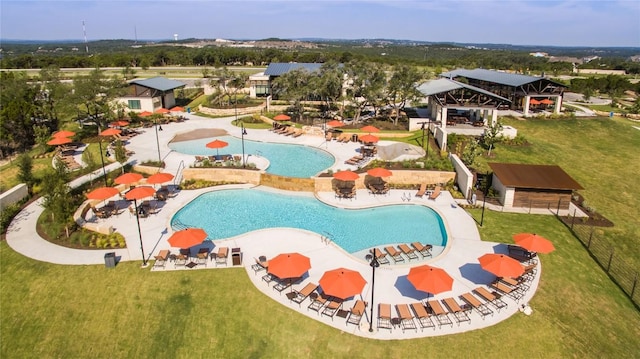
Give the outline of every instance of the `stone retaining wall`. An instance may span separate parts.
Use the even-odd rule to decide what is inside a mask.
[[[19,184],[0,194],[0,211],[6,209],[4,208],[20,201],[28,196],[28,186],[25,184]]]

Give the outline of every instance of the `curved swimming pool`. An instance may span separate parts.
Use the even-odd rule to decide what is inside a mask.
[[[253,141],[244,139],[245,154],[258,155],[267,158],[271,164],[266,170],[267,173],[290,177],[307,178],[317,175],[333,165],[335,158],[329,153],[320,149],[308,146],[293,144],[270,143],[266,142]],[[242,140],[233,136],[220,136],[216,138],[228,143],[228,146],[219,150],[207,148],[206,145],[212,138],[175,142],[169,143],[169,147],[176,152],[193,155],[242,154]]]
[[[329,206],[312,197],[269,192],[256,189],[230,189],[209,192],[201,195],[178,211],[171,221],[171,226],[177,230],[187,227],[203,228],[212,240],[229,238],[256,230],[270,228],[287,227],[303,229],[327,236],[334,242],[349,253],[354,253],[371,247],[397,243],[418,241],[436,246],[445,246],[447,241],[446,231],[441,217],[433,210],[425,206],[408,204],[383,206],[364,209],[345,209]]]

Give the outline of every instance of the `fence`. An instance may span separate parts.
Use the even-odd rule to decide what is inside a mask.
[[[615,249],[604,235],[597,232],[595,226],[582,224],[580,219],[573,216],[558,217],[571,231],[577,239],[579,239],[591,255],[610,277],[630,298],[637,308],[640,308],[640,272],[616,253]]]

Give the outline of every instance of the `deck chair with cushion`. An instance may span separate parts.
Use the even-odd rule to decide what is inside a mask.
[[[273,289],[281,293],[286,289],[292,286],[293,284],[298,282],[301,278],[297,277],[299,278],[292,278],[277,280],[276,284],[274,285]]]
[[[435,331],[435,325],[423,304],[419,302],[415,302],[410,305],[417,320],[421,327],[421,330],[424,330],[424,328],[433,328]]]
[[[168,260],[170,255],[170,251],[168,250],[161,250],[158,255],[155,256],[155,259],[154,268],[156,267],[160,268],[165,268],[167,260]]]
[[[378,262],[378,263],[383,264],[390,264],[389,260],[387,258],[386,253],[384,253],[377,248],[374,248],[374,255],[375,255]]]
[[[428,199],[432,200],[436,200],[439,196],[441,192],[441,188],[440,186],[436,186],[433,192],[429,195]]]
[[[361,300],[357,300],[356,302],[350,311],[347,320],[346,324],[353,324],[357,326],[359,326],[361,319],[364,314],[366,308],[366,304],[365,302]]]
[[[322,293],[320,293],[315,297],[313,299],[307,308],[307,310],[311,309],[319,313],[322,308],[326,305],[330,298]]]
[[[422,198],[426,192],[427,186],[427,184],[426,183],[422,183],[420,186],[419,190],[416,192],[415,197],[419,197]]]
[[[334,316],[341,307],[343,302],[343,300],[338,298],[333,297],[329,302],[324,308],[322,312],[322,315],[326,315],[332,318],[332,320]]]
[[[499,313],[500,309],[508,307],[508,305],[506,302],[502,301],[501,297],[494,294],[489,291],[483,287],[479,287],[473,290],[477,295],[488,303],[494,306]]]
[[[379,302],[378,315],[378,328],[383,328],[391,330],[393,329],[391,314],[391,309],[390,304],[380,303]]]
[[[218,264],[222,264],[227,265],[228,251],[228,247],[220,247],[216,256],[215,261],[216,267]]]
[[[454,298],[450,297],[442,300],[446,308],[448,309],[449,313],[453,314],[454,318],[459,325],[463,322],[467,322],[471,323],[471,320],[467,313],[471,307],[465,310],[456,302]]]
[[[422,243],[417,242],[413,242],[411,245],[417,252],[421,254],[423,258],[430,257],[433,255],[430,251],[432,249],[432,245],[429,244],[425,245],[420,244]]]
[[[291,300],[296,303],[297,303],[301,306],[302,302],[308,297],[317,289],[318,285],[314,283],[308,283],[306,286],[299,291],[294,289],[293,291],[294,295],[292,299]]]
[[[483,320],[488,315],[493,315],[493,311],[489,307],[489,306],[485,304],[480,302],[472,293],[465,293],[459,296],[463,301],[477,312],[481,316]]]
[[[182,254],[178,254],[175,259],[174,262],[174,268],[181,267],[185,267],[187,262],[187,259],[188,257]]]
[[[262,276],[262,280],[266,282],[268,286],[273,282],[275,282],[277,281],[277,277],[271,274],[272,273],[268,273]]]
[[[399,304],[395,305],[400,321],[400,325],[404,333],[404,329],[414,329],[417,333],[417,328],[414,321],[411,313],[407,304]]]
[[[391,256],[395,263],[402,262],[404,262],[404,258],[402,257],[400,252],[397,251],[394,247],[390,246],[387,246],[384,248],[387,253]]]
[[[493,289],[499,292],[508,296],[517,302],[524,296],[524,291],[517,287],[512,287],[498,280],[490,284],[491,289]]]
[[[410,259],[408,260],[414,259],[418,259],[418,257],[414,249],[408,248],[410,247],[405,244],[401,244],[397,247]]]
[[[255,263],[251,265],[252,270],[254,270],[254,274],[256,274],[259,272],[268,268],[268,261],[267,261],[265,256],[259,256],[261,257],[255,259]]]
[[[442,325],[451,325],[453,328],[453,323],[449,317],[447,311],[444,310],[438,300],[432,299],[427,302],[428,307],[431,311],[431,312],[435,317],[438,323],[439,327],[442,327]]]

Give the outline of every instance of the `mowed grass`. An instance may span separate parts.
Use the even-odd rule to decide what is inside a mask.
[[[16,253],[4,242],[0,242],[1,357],[120,358],[146,357],[165,358],[404,358],[418,357],[441,358],[478,356],[509,357],[517,356],[548,358],[614,358],[636,357],[640,350],[640,314],[588,255],[577,240],[553,216],[529,215],[487,212],[481,234],[484,239],[509,243],[511,235],[523,231],[537,232],[554,241],[557,251],[542,257],[542,278],[539,289],[532,301],[533,315],[528,317],[519,313],[507,320],[489,328],[455,335],[392,342],[371,340],[353,336],[310,319],[268,298],[252,285],[246,271],[238,268],[186,271],[151,272],[140,268],[138,262],[120,263],[114,270],[101,266],[62,266],[34,261]],[[479,219],[479,210],[473,213]]]
[[[558,120],[530,119],[520,120],[506,118],[501,120],[504,124],[513,126],[528,140],[530,146],[510,146],[498,145],[492,153],[495,157],[488,159],[482,158],[483,169],[488,170],[487,162],[496,162],[559,165],[585,189],[579,191],[585,198],[589,206],[615,223],[614,228],[603,228],[604,234],[615,249],[615,256],[623,259],[640,272],[640,197],[639,193],[640,155],[640,131],[631,127],[638,124],[625,119],[613,118]]]

